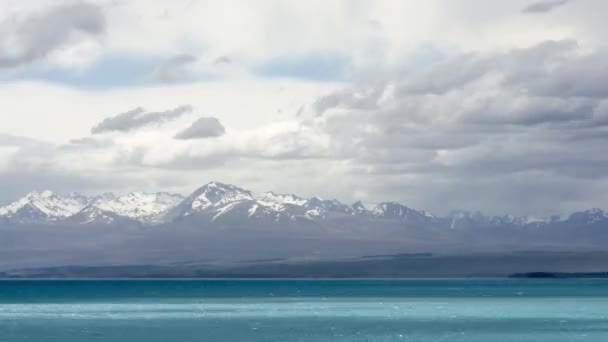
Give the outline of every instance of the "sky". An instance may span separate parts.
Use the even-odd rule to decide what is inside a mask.
[[[187,194],[208,181],[231,183],[257,192],[270,191],[362,202],[398,201],[410,207],[442,214],[455,210],[479,210],[489,214],[545,216],[608,205],[608,53],[606,41],[608,4],[605,0],[424,0],[277,1],[131,0],[68,1],[60,0],[0,0],[0,203],[6,203],[30,191],[49,189],[62,193],[98,194],[103,192],[166,191]]]

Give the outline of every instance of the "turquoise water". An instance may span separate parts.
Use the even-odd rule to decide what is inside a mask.
[[[287,280],[144,280],[74,281],[0,281],[0,341],[48,342],[117,341],[139,342],[224,341],[539,341],[608,341],[608,282],[601,280]]]

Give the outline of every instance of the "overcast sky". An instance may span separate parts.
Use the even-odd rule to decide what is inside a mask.
[[[392,200],[440,214],[455,210],[481,210],[490,214],[549,215],[608,205],[608,51],[606,45],[608,2],[603,0],[489,1],[485,0],[303,1],[105,0],[84,2],[53,0],[0,0],[0,204],[32,190],[85,193],[165,190],[185,194],[212,180],[228,182],[259,192],[271,191],[370,203]]]

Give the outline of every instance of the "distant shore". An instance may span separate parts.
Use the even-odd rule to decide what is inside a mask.
[[[298,259],[282,258],[236,261],[214,260],[204,261],[155,264],[111,265],[69,265],[7,269],[0,271],[0,279],[49,278],[75,278],[90,279],[109,278],[199,278],[203,279],[220,278],[297,278],[301,279],[324,278],[328,279],[363,278],[496,278],[531,278],[554,279],[577,278],[608,278],[608,253],[602,252],[544,252],[540,253],[521,252],[506,254],[485,254],[439,255],[428,253],[412,253],[329,259]]]
[[[520,273],[512,274],[509,278],[528,278],[551,279],[559,279],[580,278],[584,278],[601,279],[608,278],[608,272],[597,272],[575,273],[547,272],[529,272],[527,273]]]

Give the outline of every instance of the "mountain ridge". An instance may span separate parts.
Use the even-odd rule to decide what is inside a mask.
[[[532,228],[567,222],[579,224],[589,224],[608,223],[608,214],[602,210],[597,208],[573,213],[564,219],[555,217],[538,219],[508,215],[496,216],[487,216],[479,212],[455,211],[445,216],[436,216],[427,211],[413,209],[397,202],[381,202],[369,208],[359,201],[349,205],[343,203],[336,199],[326,200],[316,197],[306,198],[291,194],[282,194],[269,191],[256,196],[252,191],[233,185],[214,181],[201,186],[188,196],[163,192],[150,193],[134,192],[118,196],[111,193],[88,197],[75,193],[61,195],[48,190],[31,192],[19,199],[0,208],[0,220],[16,225],[28,223],[63,224],[112,224],[118,221],[149,226],[165,224],[197,217],[198,222],[212,223],[225,221],[252,220],[277,223],[296,222],[319,222],[335,220],[336,218],[365,221],[381,219],[409,226],[418,226],[450,229],[491,227]]]

